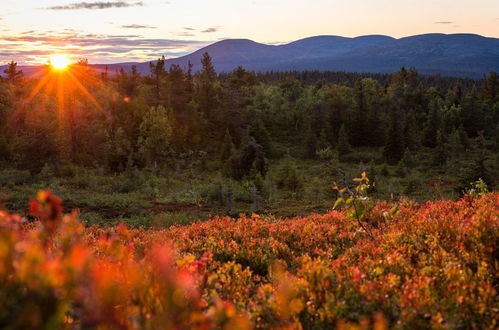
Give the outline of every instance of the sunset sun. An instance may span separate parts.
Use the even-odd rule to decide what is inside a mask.
[[[68,55],[64,54],[55,54],[50,56],[50,64],[54,69],[59,70],[63,70],[67,68],[71,63],[70,59],[69,59]]]

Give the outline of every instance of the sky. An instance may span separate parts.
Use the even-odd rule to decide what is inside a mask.
[[[12,60],[22,64],[46,63],[49,56],[55,53],[65,53],[77,58],[87,58],[90,63],[114,63],[132,61],[148,61],[164,55],[168,58],[182,56],[219,40],[231,38],[244,38],[264,43],[278,44],[316,35],[337,35],[351,37],[374,34],[385,34],[396,38],[425,33],[474,33],[489,37],[499,38],[499,0],[83,0],[0,0],[0,65]]]

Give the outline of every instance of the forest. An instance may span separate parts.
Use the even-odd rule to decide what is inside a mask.
[[[459,198],[470,185],[480,179],[491,191],[498,186],[499,160],[499,80],[495,72],[480,80],[421,75],[414,69],[403,68],[391,75],[315,71],[254,73],[239,67],[230,73],[217,73],[209,54],[205,52],[199,72],[173,65],[167,69],[164,57],[150,63],[150,74],[141,76],[136,70],[114,72],[94,68],[83,59],[61,72],[46,65],[37,75],[27,77],[12,61],[0,81],[0,204],[23,213],[28,200],[38,189],[49,189],[63,198],[68,209],[78,208],[87,224],[110,225],[123,221],[132,226],[168,226],[175,223],[190,223],[211,215],[268,214],[287,217],[327,211],[339,195],[331,187],[334,181],[350,187],[354,175],[365,171],[374,183],[368,192],[376,198],[392,201],[407,199],[418,201]]]
[[[241,67],[229,73],[217,73],[208,54],[204,55],[200,72],[173,66],[165,69],[164,58],[150,64],[150,75],[94,69],[85,59],[61,71],[48,65],[29,78],[11,61],[0,84],[0,328],[23,329],[497,329],[499,316],[497,288],[499,247],[498,213],[499,81],[496,73],[478,80],[419,75],[416,70],[403,68],[391,75],[332,72],[250,72]]]

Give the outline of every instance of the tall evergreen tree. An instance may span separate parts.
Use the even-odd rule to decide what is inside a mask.
[[[223,143],[220,156],[222,162],[226,162],[232,158],[234,156],[235,152],[235,146],[233,142],[232,137],[228,129],[227,129],[225,134],[224,137]]]
[[[165,57],[163,56],[157,60],[156,63],[152,62],[149,63],[150,67],[150,76],[152,80],[154,85],[155,101],[154,101],[156,106],[159,106],[163,102],[162,94],[162,90],[164,77],[166,73],[165,68]]]
[[[447,160],[448,155],[448,151],[445,137],[443,132],[441,129],[437,131],[436,145],[433,151],[433,160],[435,165],[441,166],[445,164]]]
[[[349,138],[344,124],[343,124],[340,129],[338,139],[337,147],[339,154],[340,158],[341,157],[346,154],[347,154],[351,151],[351,147],[349,142]]]
[[[396,164],[402,157],[405,149],[403,136],[401,126],[401,120],[400,115],[398,109],[393,109],[391,116],[391,120],[387,138],[384,149],[383,154],[384,158],[391,164]]]
[[[13,84],[17,84],[18,83],[23,79],[24,75],[23,71],[17,69],[17,62],[11,61],[8,65],[8,67],[3,71],[6,75],[6,79],[9,83]]]
[[[202,65],[202,69],[199,76],[198,95],[198,101],[201,112],[205,115],[208,120],[211,120],[215,111],[217,105],[217,101],[215,89],[215,85],[217,77],[216,71],[213,66],[211,57],[208,53],[204,53],[201,61]]]

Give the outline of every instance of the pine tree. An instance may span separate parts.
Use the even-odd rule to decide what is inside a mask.
[[[169,106],[173,110],[177,117],[177,118],[181,115],[185,114],[186,108],[189,101],[188,92],[187,80],[184,72],[181,67],[177,64],[172,64],[169,70],[168,77],[168,81],[167,98]]]
[[[486,102],[491,104],[495,102],[499,101],[499,77],[497,73],[495,72],[491,72],[488,78],[484,80],[484,85],[482,89],[482,99]]]
[[[232,137],[228,129],[227,129],[224,137],[221,154],[220,153],[221,160],[222,162],[226,162],[230,159],[232,158],[235,153],[235,147],[233,142]]]
[[[351,149],[347,132],[344,124],[343,124],[340,129],[338,138],[338,142],[337,146],[339,154],[340,157],[346,154],[350,153]]]
[[[172,119],[169,111],[160,105],[159,107],[151,107],[147,113],[146,113],[140,126],[140,135],[138,143],[139,151],[142,156],[143,161],[154,169],[159,167],[160,163],[168,159],[172,154],[171,138],[172,134]]]
[[[287,158],[282,161],[277,171],[276,178],[276,183],[279,188],[284,189],[296,193],[302,191],[303,187],[303,179],[297,168],[295,161],[290,158]]]
[[[270,156],[273,154],[273,146],[271,138],[269,133],[261,119],[256,119],[252,124],[249,131],[251,136],[254,137],[258,144],[260,144],[263,148],[265,155]]]
[[[485,127],[484,119],[485,117],[482,110],[482,105],[479,100],[476,94],[479,93],[474,89],[464,98],[461,106],[462,110],[462,120],[461,124],[462,124],[466,132],[469,137],[476,137],[479,131],[483,130]]]
[[[202,69],[200,74],[198,90],[198,101],[201,112],[206,116],[208,120],[212,119],[215,109],[217,105],[216,99],[215,86],[217,75],[212,63],[212,59],[208,53],[204,53],[201,61],[202,65]]]
[[[462,193],[469,188],[470,184],[480,179],[484,181],[490,189],[494,189],[494,180],[490,173],[490,171],[486,165],[486,141],[481,131],[476,139],[476,144],[472,153],[473,157],[470,162],[464,163],[457,173],[457,180],[455,188],[455,192]]]
[[[210,57],[209,53],[205,52],[201,61],[202,67],[201,75],[202,79],[206,80],[207,81],[212,81],[216,80],[217,76],[215,69],[213,65],[211,55]]]
[[[161,93],[163,82],[163,78],[166,74],[165,67],[165,57],[163,56],[157,60],[156,63],[150,61],[150,75],[154,85],[155,97],[155,103],[157,107],[162,103],[162,97]]]
[[[22,80],[24,75],[22,70],[17,70],[17,62],[11,61],[8,65],[8,67],[3,71],[6,75],[6,79],[9,83],[14,84],[14,85],[18,83]]]
[[[433,151],[433,160],[435,165],[441,166],[445,164],[447,160],[448,154],[448,152],[445,138],[444,134],[442,130],[438,130],[437,135],[436,141],[436,145]]]
[[[437,99],[432,102],[430,110],[426,124],[424,126],[424,140],[423,142],[426,147],[434,148],[436,146],[437,138],[437,132],[442,128],[442,122],[440,110],[441,104],[441,100]]]
[[[397,110],[394,110],[392,113],[390,126],[384,150],[383,155],[389,164],[396,164],[402,157],[405,149],[401,127],[400,116]]]
[[[454,132],[448,136],[448,149],[449,155],[453,158],[458,158],[461,153],[465,151],[461,142],[461,138],[459,130],[454,130]]]
[[[417,150],[421,147],[420,139],[419,130],[415,114],[411,113],[408,114],[404,124],[404,145],[411,150]]]
[[[351,141],[354,146],[365,146],[369,144],[369,131],[368,112],[366,96],[365,85],[365,80],[358,80],[355,85],[355,103],[354,108],[353,123],[350,135],[352,137]]]
[[[402,176],[406,176],[410,171],[415,164],[415,161],[412,152],[407,148],[406,148],[402,157],[397,166],[397,175]]]

